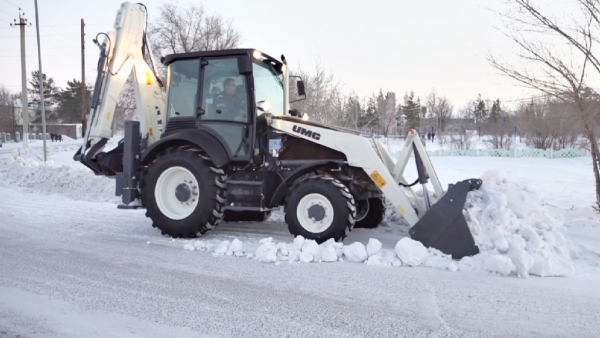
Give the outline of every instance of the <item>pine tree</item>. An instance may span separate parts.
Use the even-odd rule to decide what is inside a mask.
[[[500,102],[499,98],[493,102],[489,117],[491,123],[493,124],[497,124],[500,119],[502,115],[502,111]]]
[[[404,105],[401,106],[402,110],[402,113],[406,119],[407,128],[412,129],[418,129],[420,125],[421,106],[420,102],[420,98],[415,99],[413,90],[408,94],[405,93],[404,98]]]
[[[71,81],[67,81],[67,87],[56,95],[56,100],[58,104],[56,117],[63,123],[80,123],[81,121],[81,81],[74,79]],[[90,101],[90,94],[92,90],[91,86],[87,86],[87,90],[86,92],[88,105]]]
[[[473,116],[476,120],[476,123],[484,123],[487,118],[487,109],[485,103],[482,99],[480,94],[479,94],[477,99],[474,103],[473,112]]]
[[[35,123],[41,121],[41,101],[39,93],[40,88],[39,83],[39,70],[35,70],[31,72],[32,77],[29,83],[31,87],[27,89],[29,97],[29,102],[37,107],[34,109],[35,113],[35,117],[30,121]],[[47,78],[46,74],[42,74],[43,85],[44,103],[46,114],[46,116],[50,118],[52,116],[51,111],[56,102],[57,96],[60,90],[56,85],[53,78]]]

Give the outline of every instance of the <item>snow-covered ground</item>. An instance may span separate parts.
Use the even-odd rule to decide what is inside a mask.
[[[474,177],[485,179],[482,189],[469,195],[466,215],[482,254],[456,262],[407,238],[407,227],[392,211],[379,229],[355,229],[343,243],[318,244],[290,236],[279,211],[265,223],[222,223],[213,231],[197,240],[174,240],[160,235],[140,210],[119,210],[112,180],[96,176],[72,158],[80,143],[52,144],[48,163],[43,164],[40,147],[0,153],[0,272],[0,299],[0,331],[29,336],[182,336],[202,334],[249,336],[281,335],[326,336],[568,336],[595,337],[600,330],[600,218],[592,209],[595,193],[590,158],[562,159],[447,157],[430,158],[443,185]],[[409,168],[408,179],[417,177],[413,168]]]

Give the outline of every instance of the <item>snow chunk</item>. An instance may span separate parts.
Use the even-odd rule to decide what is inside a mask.
[[[224,240],[218,245],[214,252],[217,255],[221,255],[226,254],[230,245],[230,241],[226,240]]]
[[[366,264],[369,266],[380,266],[382,265],[379,256],[375,255],[372,255],[367,259]]]
[[[186,250],[194,251],[195,249],[194,245],[189,243],[185,243],[183,247],[185,251]]]
[[[509,257],[501,255],[492,255],[485,260],[485,264],[484,268],[489,271],[498,273],[505,276],[509,275],[515,268],[515,267],[512,261]]]
[[[572,276],[575,271],[574,267],[571,262],[565,260],[557,257],[547,257],[535,256],[535,261],[530,270],[530,273],[541,277],[560,276]]]
[[[301,252],[300,257],[300,262],[304,263],[308,263],[312,262],[314,258],[312,254],[308,252]]]
[[[231,244],[229,247],[228,251],[232,251],[230,252],[235,253],[242,251],[243,247],[243,244],[239,239],[235,238],[231,243]]]
[[[266,241],[259,246],[256,251],[255,254],[257,260],[262,262],[273,263],[277,261],[277,246],[269,240],[270,241]]]
[[[259,242],[259,244],[273,243],[272,242],[273,238],[272,237],[268,237],[268,238],[261,239]]]
[[[334,262],[338,260],[338,255],[337,255],[335,247],[333,245],[329,245],[323,249],[321,253],[321,258],[323,262]]]
[[[465,272],[471,271],[472,270],[474,265],[473,258],[468,256],[466,256],[461,259],[458,264],[458,270]]]
[[[283,256],[287,256],[289,255],[288,244],[284,243],[279,243],[278,246],[279,253]]]
[[[360,242],[356,242],[350,245],[346,246],[345,245],[342,249],[344,256],[346,256],[349,261],[354,262],[364,262],[367,258],[368,257],[365,246],[361,243]]]
[[[300,236],[295,237],[293,243],[293,248],[298,251],[302,251],[301,250],[303,246],[304,241],[305,241],[304,237],[300,235]]]
[[[382,247],[382,243],[379,240],[371,238],[369,240],[366,248],[368,256],[370,257],[376,254],[380,251]]]
[[[320,248],[318,243],[314,240],[306,240],[303,242],[302,249],[302,253],[305,254],[309,254],[312,256],[312,260],[317,261],[321,260],[320,259]]]
[[[427,249],[419,242],[406,237],[404,237],[397,243],[395,247],[395,251],[398,256],[404,265],[407,265],[415,267],[425,262],[429,255]]]

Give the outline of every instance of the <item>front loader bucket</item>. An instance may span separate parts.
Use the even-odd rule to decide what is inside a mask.
[[[459,182],[454,185],[450,185],[448,190],[421,218],[409,231],[411,238],[420,242],[427,247],[435,248],[446,254],[451,255],[453,259],[460,259],[466,256],[470,256],[478,254],[479,250],[474,241],[473,237],[462,212],[469,191],[480,189],[482,182],[480,179],[470,179]]]

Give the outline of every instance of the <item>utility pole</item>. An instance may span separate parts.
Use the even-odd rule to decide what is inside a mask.
[[[39,70],[38,74],[39,76],[40,96],[42,119],[42,137],[43,143],[44,161],[45,163],[47,159],[46,144],[46,125],[45,110],[44,99],[43,82],[43,78],[41,54],[41,50],[39,30],[39,18],[38,11],[37,0],[35,0],[36,27],[37,34],[38,50]]]
[[[21,12],[21,8],[19,8],[19,23],[16,23],[16,18],[14,24],[11,23],[11,26],[20,26],[21,50],[21,57],[22,79],[22,91],[21,96],[22,106],[23,128],[23,147],[24,149],[28,148],[29,142],[29,135],[28,131],[29,127],[29,114],[28,109],[27,86],[26,66],[25,47],[25,28],[27,25],[31,26],[31,23],[27,24],[27,20],[28,19],[24,18],[25,13]]]
[[[84,48],[85,50],[84,37],[85,33],[84,32],[84,20],[82,17],[81,22],[81,63],[82,67],[81,94],[82,95],[81,102],[81,108],[82,130],[82,137],[86,132],[87,123],[86,118],[87,111],[86,106],[86,95],[85,72],[85,55]]]

